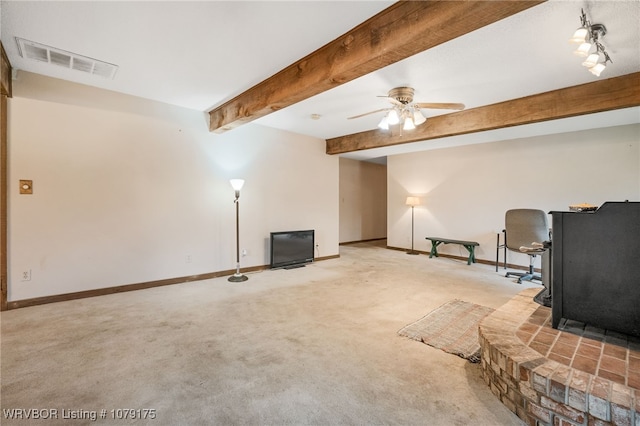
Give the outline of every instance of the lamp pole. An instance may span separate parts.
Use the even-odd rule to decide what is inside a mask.
[[[240,282],[247,281],[248,277],[240,273],[240,263],[239,228],[239,204],[240,190],[244,184],[244,180],[240,179],[231,179],[230,182],[235,192],[235,197],[234,202],[236,209],[236,270],[235,274],[229,277],[227,281],[234,282]]]
[[[414,208],[415,206],[420,204],[420,201],[418,197],[407,197],[406,201],[406,205],[412,206],[411,207],[411,215],[412,219],[411,234],[411,250],[406,253],[410,255],[415,255],[419,254],[418,252],[414,250]]]

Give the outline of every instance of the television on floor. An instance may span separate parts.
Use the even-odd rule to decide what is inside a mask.
[[[302,267],[314,260],[314,230],[301,230],[295,231],[271,232],[270,237],[271,260],[270,265],[271,268],[283,268],[288,269]]]

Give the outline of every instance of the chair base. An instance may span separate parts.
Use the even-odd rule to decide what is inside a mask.
[[[540,274],[532,273],[534,272],[507,272],[505,276],[506,277],[510,277],[515,276],[519,277],[517,281],[520,285],[523,281],[530,281],[534,280],[542,282],[542,278]]]

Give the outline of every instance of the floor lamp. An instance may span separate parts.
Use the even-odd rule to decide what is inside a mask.
[[[244,184],[244,179],[231,179],[230,182],[231,185],[235,191],[235,197],[234,201],[236,208],[236,273],[227,279],[231,282],[240,282],[248,280],[248,277],[240,273],[240,259],[239,236],[239,201],[240,191]]]
[[[414,250],[414,207],[420,204],[420,201],[418,197],[414,197],[410,196],[406,198],[406,205],[411,206],[411,215],[412,219],[411,234],[411,250],[407,252],[407,254],[414,255],[420,254],[418,252]]]

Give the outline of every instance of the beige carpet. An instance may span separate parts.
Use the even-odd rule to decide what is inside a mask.
[[[478,339],[478,327],[481,320],[487,315],[494,311],[494,309],[456,299],[446,303],[417,321],[399,330],[398,334],[424,343],[449,353],[454,354],[475,363],[480,362],[480,347]]]
[[[251,273],[246,283],[229,283],[225,277],[215,279],[1,312],[0,403],[2,410],[24,408],[65,410],[106,411],[105,418],[96,421],[57,419],[33,421],[0,419],[4,425],[123,425],[462,425],[522,425],[518,418],[502,405],[482,380],[479,365],[397,335],[399,329],[454,298],[497,308],[527,287],[540,287],[529,283],[519,285],[495,271],[492,265],[474,264],[442,257],[430,259],[426,255],[412,256],[374,244],[359,244],[340,247],[340,258],[315,263],[304,268]],[[155,419],[127,421],[112,418],[120,409],[155,410]]]

